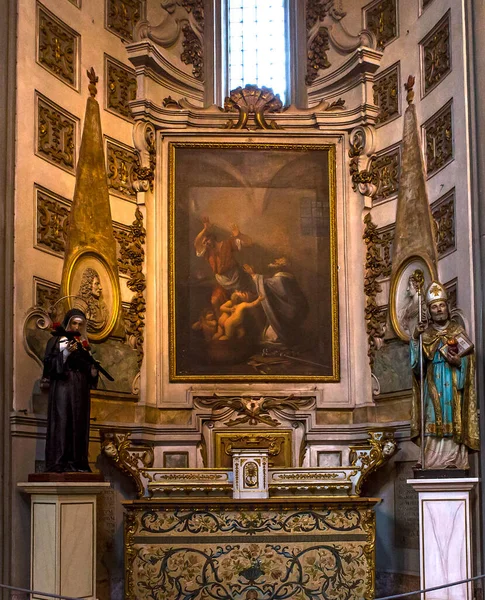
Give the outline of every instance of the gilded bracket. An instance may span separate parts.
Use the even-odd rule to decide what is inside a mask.
[[[133,130],[133,140],[135,148],[138,154],[138,164],[135,165],[133,170],[134,174],[134,178],[133,187],[136,192],[142,192],[153,191],[153,186],[156,164],[156,133],[153,125],[145,121],[139,121],[135,123]]]
[[[359,470],[360,475],[355,481],[355,494],[359,496],[363,484],[370,474],[379,468],[393,456],[397,450],[397,444],[392,430],[380,430],[378,431],[369,431],[369,439],[367,444],[361,445],[350,446],[350,452],[349,457],[351,465]]]
[[[375,131],[373,127],[369,126],[360,126],[353,129],[350,135],[350,147],[348,152],[350,160],[349,167],[353,190],[358,191],[363,195],[370,198],[374,197],[378,188],[378,172],[372,170],[372,162],[375,157]]]
[[[101,450],[114,464],[119,470],[134,480],[139,498],[145,494],[148,477],[146,470],[153,466],[154,458],[153,446],[138,444],[134,444],[131,439],[131,433],[125,433],[101,430]]]

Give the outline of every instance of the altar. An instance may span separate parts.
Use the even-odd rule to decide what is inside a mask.
[[[223,598],[229,600],[291,598],[338,598],[342,600],[374,599],[375,579],[375,514],[373,508],[379,500],[375,498],[316,498],[302,497],[294,500],[269,499],[256,501],[224,499],[165,499],[156,501],[138,500],[125,503],[125,596],[128,600],[141,599]]]

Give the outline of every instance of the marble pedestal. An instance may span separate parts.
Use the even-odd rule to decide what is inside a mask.
[[[17,484],[21,490],[31,495],[31,589],[38,591],[91,600],[95,598],[96,570],[96,494],[110,487],[110,483],[72,482],[31,482]],[[32,594],[32,599],[43,599],[45,596]]]
[[[451,478],[449,479],[412,479],[407,481],[419,494],[420,561],[421,581],[421,589],[438,586],[472,577],[470,509],[470,492],[479,480],[475,478]],[[472,600],[472,582],[422,594],[422,600]]]

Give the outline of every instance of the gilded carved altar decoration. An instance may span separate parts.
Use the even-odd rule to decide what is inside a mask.
[[[36,211],[37,217],[36,240],[36,248],[50,252],[59,256],[63,256],[65,249],[65,242],[68,227],[71,202],[67,199],[35,184]]]
[[[348,155],[350,159],[349,164],[349,170],[352,181],[352,187],[354,191],[358,191],[365,196],[372,198],[374,197],[378,188],[379,180],[378,181],[379,174],[377,170],[372,170],[372,166],[375,155],[375,137],[373,128],[366,126],[354,128],[350,135]]]
[[[431,204],[431,209],[435,227],[435,236],[438,253],[440,258],[456,249],[455,230],[455,190],[454,188]]]
[[[139,158],[135,161],[133,168],[133,187],[136,192],[153,192],[156,163],[156,138],[155,129],[152,124],[145,121],[137,121],[134,126],[133,135],[134,145]]]
[[[120,262],[124,265],[127,265],[127,273],[129,277],[127,283],[127,287],[134,293],[125,316],[125,325],[127,338],[131,346],[137,351],[138,357],[138,366],[141,366],[143,358],[143,350],[146,304],[144,293],[146,286],[146,278],[143,272],[143,267],[145,254],[144,247],[146,235],[146,231],[143,224],[143,215],[137,206],[135,214],[135,219],[130,228],[130,235],[121,246],[120,254],[121,258]]]
[[[121,63],[110,57],[106,57],[106,108],[110,111],[128,120],[132,120],[131,110],[128,103],[136,98],[137,83],[135,72]]]
[[[153,467],[154,457],[153,447],[148,445],[134,444],[129,433],[112,432],[108,430],[101,430],[101,452],[105,454],[120,470],[134,480],[137,490],[139,496],[143,495],[144,487],[142,479],[144,469]]]
[[[425,141],[426,168],[428,177],[435,173],[450,162],[453,158],[453,135],[452,112],[452,101],[450,101],[441,110],[430,118],[423,126]]]
[[[236,412],[240,416],[235,419],[225,421],[225,425],[229,427],[245,424],[254,425],[261,423],[274,427],[276,427],[282,423],[270,415],[270,411],[275,409],[279,410],[286,409],[299,410],[308,408],[314,404],[315,400],[315,396],[308,396],[304,397],[291,395],[283,397],[248,396],[226,397],[215,394],[211,397],[195,396],[194,401],[199,406],[211,408],[213,412],[228,409]]]
[[[350,452],[349,456],[350,464],[359,468],[362,473],[362,477],[356,485],[355,493],[360,494],[364,482],[370,474],[379,468],[393,456],[397,450],[397,444],[394,438],[394,433],[390,430],[378,430],[380,431],[369,432],[369,439],[367,443],[363,445],[350,446]],[[369,444],[371,448],[370,453],[368,448]]]
[[[138,160],[134,149],[108,138],[106,145],[108,185],[112,193],[118,194],[131,201],[136,201],[136,193],[133,185],[136,178],[135,169],[138,165]]]
[[[367,28],[377,37],[377,49],[382,50],[398,36],[397,0],[379,0],[376,2],[372,2],[368,7],[364,9],[366,30]]]
[[[183,43],[183,51],[181,55],[182,62],[193,67],[192,73],[195,78],[204,82],[204,65],[203,46],[204,24],[204,4],[203,0],[179,0],[189,15],[188,23],[181,28],[184,35]]]
[[[129,42],[133,41],[133,31],[135,26],[141,18],[141,12],[142,0],[106,0],[106,28],[110,31],[124,40]]]
[[[76,156],[76,136],[78,119],[36,91],[37,116],[36,133],[36,154],[51,163],[70,172],[75,172]]]
[[[268,122],[265,114],[278,113],[282,111],[283,105],[278,95],[274,94],[272,89],[264,87],[260,88],[256,85],[248,84],[243,88],[239,87],[231,91],[229,96],[225,98],[224,109],[227,112],[239,111],[239,117],[236,124],[233,119],[229,119],[226,125],[226,129],[240,129],[249,128],[248,124],[250,116],[254,118],[255,126],[256,129],[281,129],[274,119]]]
[[[75,88],[78,86],[78,60],[79,34],[73,30],[42,6],[37,4],[38,36],[37,59],[39,64],[48,70],[62,81]]]
[[[379,238],[378,245],[380,254],[382,261],[382,270],[379,278],[385,278],[390,276],[392,268],[392,255],[395,231],[395,224],[391,224],[380,228],[377,231]]]
[[[330,48],[328,28],[322,25],[322,21],[326,18],[329,3],[328,0],[307,0],[306,7],[307,54],[307,72],[305,80],[307,85],[311,85],[318,76],[319,70],[329,68],[331,65],[328,59],[327,53]]]
[[[146,505],[126,505],[125,526],[125,553],[126,597],[130,600],[162,600],[166,598],[181,600],[188,597],[224,598],[230,600],[268,598],[337,598],[344,600],[359,598],[370,600],[374,597],[375,541],[375,516],[372,507],[374,501],[347,503],[343,507],[329,508],[326,503],[316,500],[288,502],[277,510],[270,505],[252,508],[236,503],[229,509],[216,501],[207,506],[168,505],[162,509]]]
[[[386,266],[380,251],[381,240],[377,226],[372,222],[371,212],[364,217],[365,228],[363,238],[366,245],[365,271],[364,278],[364,292],[366,297],[365,312],[366,328],[368,339],[368,354],[370,366],[373,366],[376,352],[382,345],[385,332],[385,314],[378,305],[376,299],[378,293],[382,291],[382,287],[378,281],[381,277]]]
[[[370,169],[374,175],[376,184],[376,191],[373,199],[374,205],[383,202],[393,197],[398,193],[399,185],[401,162],[401,143],[390,148],[382,150],[373,157]]]
[[[451,70],[451,51],[450,28],[450,11],[448,11],[440,21],[426,37],[420,43],[421,51],[423,86],[424,93],[426,94],[439,84],[443,79]]]
[[[380,111],[377,120],[377,124],[381,125],[386,123],[399,116],[400,112],[399,82],[400,80],[399,71],[399,62],[387,69],[381,74],[375,77],[373,88],[373,100],[375,105],[379,107]]]

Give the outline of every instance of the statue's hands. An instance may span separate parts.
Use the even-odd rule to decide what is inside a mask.
[[[461,363],[461,359],[458,355],[456,351],[449,348],[448,347],[446,354],[446,358],[449,363],[453,366],[458,367],[460,367]]]
[[[231,232],[233,236],[234,237],[238,237],[240,234],[240,230],[237,224],[232,224],[231,227]]]
[[[414,331],[413,336],[414,339],[418,339],[421,334],[424,333],[424,332],[426,328],[426,323],[424,322],[418,322],[418,323]]]
[[[72,340],[68,343],[67,348],[68,352],[72,352],[76,350],[78,342],[76,340]]]
[[[253,267],[248,264],[244,264],[243,267],[244,271],[250,275],[252,275],[254,274],[254,270]]]

